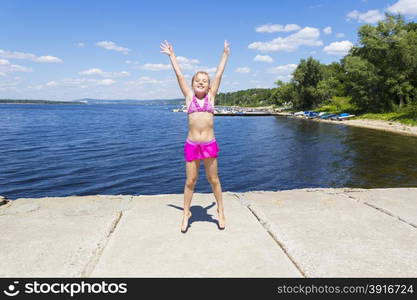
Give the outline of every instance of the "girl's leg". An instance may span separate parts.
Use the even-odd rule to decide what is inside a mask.
[[[187,230],[188,225],[188,221],[191,216],[190,207],[194,191],[195,185],[197,181],[198,177],[200,164],[200,160],[194,160],[190,162],[186,161],[186,181],[184,189],[184,201],[183,218],[181,227],[181,231],[184,232]]]
[[[220,229],[224,229],[225,225],[224,208],[222,197],[222,190],[220,180],[218,176],[218,167],[217,158],[205,158],[204,161],[206,176],[212,188],[212,190],[215,196],[218,208],[217,207],[218,215],[218,220]]]

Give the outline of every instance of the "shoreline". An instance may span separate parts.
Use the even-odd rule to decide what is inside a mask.
[[[379,130],[411,136],[417,136],[417,126],[406,125],[398,122],[380,120],[366,119],[348,119],[340,121],[329,120],[314,118],[315,119],[310,119],[302,118],[309,121],[321,122],[335,124],[342,124],[348,126],[352,126],[372,129]],[[277,112],[276,115],[284,116],[288,117],[293,115],[292,114],[285,112]]]

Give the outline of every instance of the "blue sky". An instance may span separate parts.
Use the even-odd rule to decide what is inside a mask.
[[[410,21],[416,21],[417,11],[417,0],[351,0],[347,1],[311,0],[230,1],[167,1],[53,0],[1,0],[0,5],[0,98],[70,100],[85,98],[108,99],[166,99],[183,97],[167,56],[160,52],[159,45],[165,39],[173,44],[175,52],[188,79],[198,70],[206,70],[213,74],[220,60],[225,38],[231,43],[231,52],[219,92],[227,92],[257,87],[272,88],[276,80],[289,81],[292,72],[301,59],[311,56],[323,63],[339,61],[352,45],[357,44],[357,29],[364,24],[374,24],[383,17],[384,12],[401,13]]]

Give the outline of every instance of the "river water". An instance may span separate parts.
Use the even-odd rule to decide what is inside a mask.
[[[156,194],[183,193],[185,178],[185,167],[183,148],[187,133],[187,114],[172,112],[176,105],[96,104],[77,105],[22,104],[0,104],[0,194],[9,198],[107,194],[151,195]],[[278,116],[215,116],[215,134],[220,149],[218,161],[219,173],[223,191],[241,192],[257,190],[277,190],[322,187],[357,187],[364,188],[417,187],[417,138],[369,129],[295,119]],[[195,192],[208,193],[212,192],[205,176],[204,167],[202,162]]]

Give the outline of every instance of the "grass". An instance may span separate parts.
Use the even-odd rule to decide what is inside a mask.
[[[337,114],[344,113],[357,114],[358,110],[354,105],[350,103],[350,98],[348,97],[334,97],[334,98],[322,104],[312,111],[320,112],[324,112]]]
[[[391,122],[398,122],[406,125],[417,126],[417,120],[416,115],[412,112],[411,112],[406,109],[403,109],[405,110],[395,112],[385,113],[369,113],[361,115],[354,118],[361,119],[366,119],[381,120]]]

